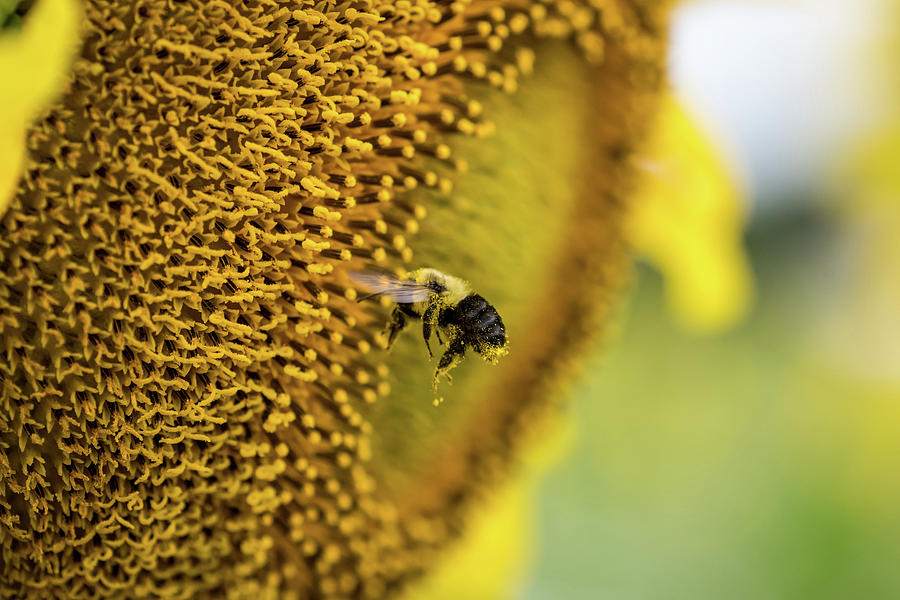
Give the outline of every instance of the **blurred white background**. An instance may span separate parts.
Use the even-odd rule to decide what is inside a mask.
[[[748,184],[753,199],[762,214],[787,197],[806,197],[817,188],[842,151],[862,133],[878,125],[894,107],[884,87],[889,84],[871,61],[891,29],[898,26],[887,13],[884,0],[704,0],[686,3],[676,11],[671,40],[670,78],[679,96],[722,146]]]

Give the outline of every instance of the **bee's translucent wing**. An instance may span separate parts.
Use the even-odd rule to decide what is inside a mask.
[[[412,303],[425,301],[433,291],[427,285],[412,281],[401,280],[387,272],[352,272],[348,274],[352,281],[369,292],[369,295],[359,298],[358,302],[375,295],[385,295],[398,303]]]

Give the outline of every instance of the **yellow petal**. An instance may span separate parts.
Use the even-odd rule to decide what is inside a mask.
[[[4,211],[7,203],[15,190],[19,174],[23,165],[25,156],[25,151],[23,142],[24,128],[16,130],[10,126],[10,135],[3,135],[3,130],[0,130],[0,216]]]
[[[838,180],[831,185],[837,192],[836,215],[840,224],[840,247],[845,256],[853,256],[853,268],[844,272],[841,285],[834,293],[839,308],[820,329],[823,341],[820,349],[843,367],[867,378],[900,382],[900,310],[900,280],[895,276],[900,261],[900,180],[897,165],[900,160],[900,122],[892,125],[885,123],[876,136],[861,143],[861,147],[847,158],[849,164],[835,170]]]
[[[0,215],[3,211],[15,188],[24,157],[24,128],[62,89],[77,44],[81,15],[77,0],[40,0],[27,16],[21,31],[0,34],[0,79],[3,83],[3,91],[0,95]]]
[[[735,324],[748,311],[753,295],[753,284],[749,266],[741,241],[744,199],[735,177],[713,145],[674,98],[670,96],[663,103],[656,127],[638,161],[647,173],[634,199],[628,225],[628,236],[636,251],[662,273],[665,279],[667,300],[676,319],[688,329],[699,333],[719,331]]]

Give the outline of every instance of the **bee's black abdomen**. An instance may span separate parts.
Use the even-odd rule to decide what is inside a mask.
[[[452,323],[459,327],[461,331],[461,336],[466,343],[477,349],[484,345],[501,348],[506,342],[506,330],[501,318],[494,307],[478,294],[472,294],[463,299],[453,308],[445,312],[442,319],[444,325]]]

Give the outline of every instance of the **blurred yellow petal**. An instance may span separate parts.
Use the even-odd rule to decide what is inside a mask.
[[[410,589],[406,600],[499,600],[517,597],[518,586],[522,583],[534,558],[537,490],[547,471],[562,459],[574,445],[576,430],[573,422],[561,417],[552,422],[537,442],[529,446],[518,469],[504,486],[498,489],[472,517],[462,538],[448,552],[426,578]]]
[[[839,226],[839,264],[845,265],[836,277],[841,284],[835,291],[831,302],[833,307],[819,329],[821,339],[820,350],[842,370],[849,370],[859,377],[890,382],[895,386],[900,382],[900,280],[896,275],[900,257],[900,174],[897,167],[900,156],[900,123],[891,126],[885,125],[878,134],[862,142],[843,167],[836,169],[837,180],[831,184],[839,199],[836,207]]]
[[[833,179],[827,182],[836,210],[841,270],[827,317],[823,318],[818,349],[835,368],[849,371],[865,385],[882,385],[892,390],[895,398],[900,392],[900,281],[897,274],[900,263],[900,117],[900,71],[896,68],[900,53],[900,31],[896,27],[900,14],[900,0],[875,0],[874,6],[881,25],[869,34],[867,52],[862,55],[860,68],[873,83],[868,84],[888,113],[875,121],[849,144],[850,151],[841,153],[831,171]]]
[[[744,212],[743,194],[733,174],[706,135],[673,97],[669,96],[662,105],[657,124],[638,162],[650,176],[644,178],[633,202],[627,233],[636,251],[662,273],[665,278],[667,301],[677,320],[689,330],[696,332],[716,332],[732,326],[746,314],[753,296],[753,283],[749,265],[741,241]]]
[[[27,123],[62,90],[78,39],[80,19],[80,9],[77,0],[40,0],[28,14],[21,30],[0,33],[0,79],[3,83],[3,91],[0,95],[0,215],[3,212],[15,189],[24,159],[24,133]]]
[[[15,189],[20,171],[24,162],[25,150],[22,141],[24,134],[24,128],[20,128],[18,131],[12,130],[8,132],[0,129],[0,216],[4,211]]]

